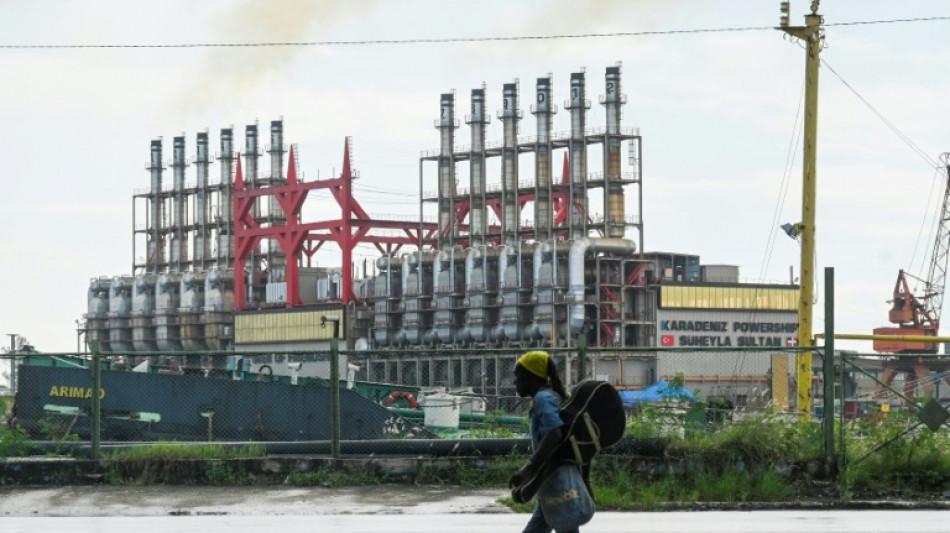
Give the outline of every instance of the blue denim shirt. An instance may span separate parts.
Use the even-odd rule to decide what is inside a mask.
[[[559,407],[562,400],[561,396],[548,385],[543,385],[534,396],[532,402],[532,406],[530,410],[530,430],[532,438],[533,448],[537,449],[543,437],[552,430],[563,426],[563,422],[560,417],[559,411]]]

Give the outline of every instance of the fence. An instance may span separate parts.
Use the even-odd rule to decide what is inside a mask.
[[[306,453],[332,456],[413,455],[456,453],[502,454],[529,449],[527,416],[531,401],[516,395],[512,378],[515,362],[526,348],[464,349],[425,348],[409,350],[262,352],[0,354],[0,416],[4,425],[21,427],[40,445],[98,457],[101,448],[162,441],[233,443],[264,443],[268,453]],[[753,413],[784,416],[790,421],[822,421],[821,441],[826,475],[839,473],[876,455],[903,435],[944,429],[950,414],[944,407],[950,396],[950,357],[921,354],[889,355],[835,350],[835,339],[873,340],[879,336],[836,334],[834,327],[834,278],[826,270],[825,325],[821,347],[786,347],[783,342],[758,339],[755,347],[731,347],[724,341],[708,341],[709,347],[587,348],[582,336],[575,348],[549,348],[567,388],[587,377],[607,381],[619,390],[629,411],[628,425],[637,425],[644,404],[667,408],[664,431],[681,433],[685,427],[715,429]],[[798,405],[796,359],[804,349],[812,353],[809,405]],[[894,438],[874,443],[864,437],[868,425],[886,420],[895,427]],[[862,449],[848,451],[847,446],[858,438]],[[933,337],[928,342],[946,342],[950,339]]]
[[[267,443],[267,451],[357,456],[375,454],[422,454],[470,450],[483,455],[529,449],[527,416],[531,400],[516,396],[513,380],[514,364],[525,349],[503,349],[189,353],[61,354],[0,355],[0,365],[16,361],[15,395],[8,398],[6,422],[23,428],[37,441],[97,457],[101,448],[160,441],[235,443]],[[589,349],[581,347],[549,349],[567,388],[587,377],[614,383],[630,408],[631,422],[636,422],[637,405],[652,402],[715,402],[716,407],[750,413],[772,408],[783,412],[793,407],[794,355],[790,348],[760,349]]]

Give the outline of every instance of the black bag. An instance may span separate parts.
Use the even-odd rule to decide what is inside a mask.
[[[560,406],[560,415],[565,427],[561,429],[566,438],[554,456],[558,459],[586,466],[601,449],[617,443],[623,436],[626,426],[626,416],[621,397],[615,388],[605,381],[586,380],[574,387],[568,400]]]
[[[622,400],[614,387],[607,382],[592,380],[584,380],[574,387],[568,399],[560,405],[560,415],[564,424],[562,428],[563,440],[550,459],[536,467],[522,484],[512,489],[512,498],[519,503],[527,502],[535,495],[543,482],[556,470],[557,466],[566,462],[586,466],[601,449],[615,444],[623,436],[626,425],[626,418]]]

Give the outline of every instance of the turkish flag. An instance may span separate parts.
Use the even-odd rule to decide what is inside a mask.
[[[670,335],[662,335],[661,338],[661,345],[664,346],[674,346],[675,344],[674,336]]]

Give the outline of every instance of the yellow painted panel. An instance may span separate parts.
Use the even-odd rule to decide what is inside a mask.
[[[235,342],[241,344],[299,341],[310,340],[323,340],[332,338],[333,332],[332,323],[322,328],[319,322],[322,316],[343,318],[343,310],[311,310],[294,312],[285,311],[274,313],[236,314],[235,319]]]
[[[798,296],[798,290],[786,288],[724,287],[684,286],[661,286],[661,306],[665,308],[754,309],[763,310],[783,310],[792,311],[797,310]]]
[[[772,393],[773,406],[783,411],[787,411],[789,406],[789,388],[788,384],[789,380],[788,369],[789,367],[788,354],[782,353],[778,353],[771,356],[771,371],[772,381],[771,385]]]

